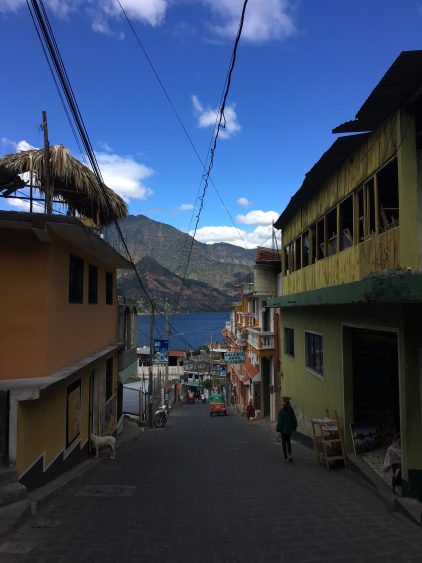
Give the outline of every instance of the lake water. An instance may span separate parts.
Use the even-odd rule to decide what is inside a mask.
[[[169,320],[171,324],[171,334],[169,338],[169,350],[185,350],[196,349],[199,345],[221,342],[222,338],[221,330],[225,327],[225,323],[230,320],[230,312],[225,311],[221,312],[214,312],[183,314],[169,315]],[[137,343],[138,347],[149,346],[150,322],[150,316],[144,315],[139,315],[137,321]],[[154,338],[161,339],[166,339],[165,319],[157,315],[155,317],[155,333]]]

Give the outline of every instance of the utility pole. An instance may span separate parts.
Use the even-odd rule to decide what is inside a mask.
[[[154,331],[155,309],[153,303],[151,307],[150,332],[150,358],[148,390],[149,401],[148,408],[148,413],[149,427],[153,429],[153,405],[152,401],[153,385],[153,361],[154,339]]]
[[[46,180],[45,193],[45,211],[48,215],[52,213],[52,199],[53,199],[51,178],[50,171],[50,157],[49,146],[48,133],[47,116],[46,111],[42,111],[42,127],[44,135],[44,156],[45,176]]]
[[[168,393],[169,373],[169,351],[168,349],[167,357],[167,361],[165,365],[165,380],[164,399],[165,399],[166,394]],[[166,337],[169,344],[169,340],[170,332],[168,318],[168,298],[166,298],[166,311],[165,309],[166,315]],[[165,401],[165,400],[163,400],[163,405]],[[168,400],[167,403],[168,405]]]

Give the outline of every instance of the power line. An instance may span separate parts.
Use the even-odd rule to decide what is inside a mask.
[[[216,132],[214,138],[213,146],[210,152],[210,160],[208,169],[204,176],[204,186],[202,194],[200,197],[200,203],[195,226],[194,233],[189,251],[188,258],[177,303],[179,304],[183,290],[192,251],[201,213],[203,208],[204,202],[208,187],[209,178],[213,167],[215,154],[219,133],[222,126],[223,118],[225,122],[224,111],[231,83],[231,78],[236,60],[237,50],[243,27],[245,13],[248,0],[244,0],[239,26],[232,53],[231,61],[222,102],[220,107],[219,116]]]
[[[223,115],[220,109],[220,121],[217,113],[214,129],[211,137],[207,155],[206,162],[203,161],[178,112],[147,51],[142,42],[120,0],[116,0],[131,30],[158,82],[189,143],[191,146],[204,171],[206,170],[206,163],[210,154],[214,135],[218,136],[219,122],[221,126],[221,116]],[[238,232],[240,238],[243,242],[246,249],[247,247],[246,243],[240,231],[228,209],[212,178],[208,178],[216,193],[231,222]],[[194,209],[192,213],[188,231],[190,231],[191,226],[195,213],[196,203],[201,200],[199,215],[201,211],[203,203],[199,195],[206,172],[201,179],[196,198]],[[235,40],[238,42],[243,24],[244,14],[248,0],[245,0],[242,12],[241,24],[239,26],[238,38]],[[232,56],[224,87],[228,92],[227,84],[231,75],[231,68],[234,63]],[[191,252],[190,250],[181,288],[182,292],[185,278],[186,278]],[[224,96],[228,94],[222,94],[220,101],[219,107],[223,107]],[[181,254],[183,254],[186,242],[184,243]],[[234,47],[237,49],[237,42]],[[178,304],[181,301],[179,297]]]
[[[32,8],[35,15],[46,46],[49,53],[74,120],[93,171],[96,176],[99,188],[102,194],[104,201],[110,212],[111,216],[114,215],[111,204],[93,148],[90,140],[78,105],[63,61],[42,1],[43,0],[39,0],[39,6],[37,0],[31,0]],[[134,263],[118,222],[114,217],[113,222],[119,237],[123,244],[126,254],[134,272],[138,283],[140,292],[145,302],[149,304],[152,311],[156,310],[163,318],[164,316],[156,306],[155,302],[148,293],[141,279]],[[32,16],[31,7],[28,0],[27,5]],[[185,340],[184,340],[189,347],[194,348]],[[38,34],[40,41],[42,36]],[[33,18],[34,26],[36,20]]]

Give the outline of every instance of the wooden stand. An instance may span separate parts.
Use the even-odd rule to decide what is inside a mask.
[[[321,419],[315,418],[311,420],[312,424],[313,440],[318,463],[324,464],[329,471],[331,461],[342,460],[345,466],[345,456],[343,436],[339,423],[337,411],[334,411],[334,415],[330,416],[328,410],[326,418]]]

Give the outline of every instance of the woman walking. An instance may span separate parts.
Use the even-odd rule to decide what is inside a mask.
[[[293,462],[291,443],[291,434],[297,429],[297,420],[293,409],[290,403],[290,397],[283,396],[281,400],[281,408],[279,412],[276,430],[281,434],[284,458],[284,462]]]

